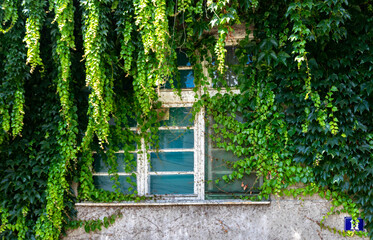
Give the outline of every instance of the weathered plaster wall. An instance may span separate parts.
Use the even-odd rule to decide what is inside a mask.
[[[362,239],[357,237],[351,238],[345,238],[322,229],[317,224],[328,211],[330,207],[330,202],[316,197],[300,200],[290,198],[272,199],[270,204],[264,205],[191,205],[127,206],[106,207],[102,206],[78,206],[78,217],[83,220],[103,218],[119,211],[124,215],[108,228],[87,234],[84,229],[70,230],[64,240],[115,240],[148,239],[154,240],[161,239],[221,239],[228,240],[232,239],[259,240],[285,240],[292,239],[296,240],[315,239]],[[344,230],[344,215],[330,216],[326,222],[329,226]]]

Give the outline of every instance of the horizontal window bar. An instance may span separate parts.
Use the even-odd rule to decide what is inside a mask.
[[[163,149],[155,150],[157,149],[149,150],[147,151],[149,152],[194,152],[195,149],[194,148],[192,149],[178,149],[174,148],[176,149]]]
[[[219,174],[223,174],[227,175],[232,173],[233,169],[230,171],[213,171],[211,170],[212,173]]]
[[[120,150],[115,152],[113,153],[125,153],[125,151],[124,150]],[[127,152],[133,154],[134,153],[138,153],[138,152],[140,149],[137,151],[129,151]],[[92,151],[93,154],[96,154],[98,152],[96,151]],[[105,153],[108,151],[104,151]]]
[[[114,153],[125,153],[125,151],[124,150],[120,150],[116,152]],[[129,151],[127,152],[133,154],[131,153],[136,153],[139,151]]]
[[[188,103],[184,102],[178,102],[180,103],[176,102],[168,103],[163,102],[162,107],[164,108],[179,107],[191,107],[193,106],[193,102]]]
[[[157,172],[148,172],[150,176],[151,175],[190,175],[195,173],[193,172],[189,172],[191,171],[185,172],[169,171],[159,171]]]
[[[193,70],[193,67],[191,66],[178,66],[178,70]]]
[[[160,130],[182,130],[186,129],[187,130],[191,129],[192,130],[196,128],[193,126],[188,127],[186,126],[181,127],[177,126],[172,126],[166,127],[168,126],[165,126],[157,128]]]
[[[93,176],[111,176],[114,174],[104,173],[92,173]],[[130,176],[134,173],[137,174],[136,172],[130,173],[124,173],[122,172],[117,174],[120,176]]]

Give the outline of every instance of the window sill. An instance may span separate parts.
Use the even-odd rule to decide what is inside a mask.
[[[127,207],[134,206],[132,207],[151,206],[180,206],[203,205],[269,205],[271,201],[255,201],[233,200],[196,200],[188,201],[182,200],[184,201],[166,200],[159,200],[157,201],[134,202],[103,203],[99,203],[87,202],[76,203],[75,206],[90,207]]]

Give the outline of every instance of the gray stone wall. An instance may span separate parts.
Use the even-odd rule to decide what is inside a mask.
[[[99,231],[87,233],[82,229],[71,230],[64,239],[79,240],[115,240],[148,239],[154,240],[161,239],[219,239],[228,240],[232,239],[259,240],[286,240],[291,239],[295,240],[316,239],[334,240],[347,239],[362,239],[357,237],[343,237],[320,228],[318,224],[329,210],[331,206],[329,201],[316,197],[309,197],[302,200],[294,199],[289,197],[277,199],[273,197],[269,204],[253,204],[236,205],[224,204],[178,205],[161,204],[157,205],[136,205],[88,206],[81,205],[77,206],[79,219],[101,219],[120,211],[124,216],[116,220],[114,224]],[[345,215],[329,216],[325,223],[343,231]]]

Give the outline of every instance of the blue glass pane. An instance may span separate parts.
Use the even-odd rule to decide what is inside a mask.
[[[184,107],[179,107],[181,108],[170,108],[168,109],[169,113],[169,119],[160,121],[160,125],[163,126],[191,126],[195,123],[190,121],[191,120],[193,115],[191,111],[193,109],[189,107],[188,108]]]
[[[195,87],[194,80],[194,75],[193,70],[179,70],[180,78],[179,80],[173,79],[173,86],[176,88],[193,88]],[[171,85],[168,80],[163,88],[170,89],[171,89]]]
[[[191,88],[195,87],[194,82],[194,77],[193,70],[180,70],[180,80],[181,88]]]
[[[194,152],[169,152],[165,153],[151,153],[150,157],[151,159],[151,171],[193,171],[194,167]]]
[[[119,173],[120,172],[129,172],[136,171],[136,168],[137,154],[133,153],[134,154],[128,154],[128,159],[130,162],[130,164],[125,164],[125,154],[123,153],[117,153],[115,154],[117,158],[116,160],[118,165],[117,169]],[[109,168],[108,168],[107,164],[105,164],[107,157],[108,156],[104,155],[94,154],[94,161],[93,165],[94,171],[98,173],[103,172],[108,172]],[[101,158],[103,157],[104,159]],[[105,163],[104,161],[105,158]]]
[[[194,192],[194,175],[153,175],[151,176],[150,177],[150,193],[153,194],[193,194]]]
[[[126,194],[133,193],[136,189],[136,177],[128,176],[119,176],[120,190],[122,193]],[[113,186],[113,181],[110,180],[110,176],[93,176],[94,185],[98,188],[101,189],[113,192],[114,191]]]
[[[181,149],[190,148],[194,148],[194,130],[160,130],[158,131],[159,143],[159,149],[172,149],[177,148]]]
[[[178,51],[177,52],[177,65],[180,66],[191,66],[191,64],[188,57],[185,52],[184,52],[180,50]]]

